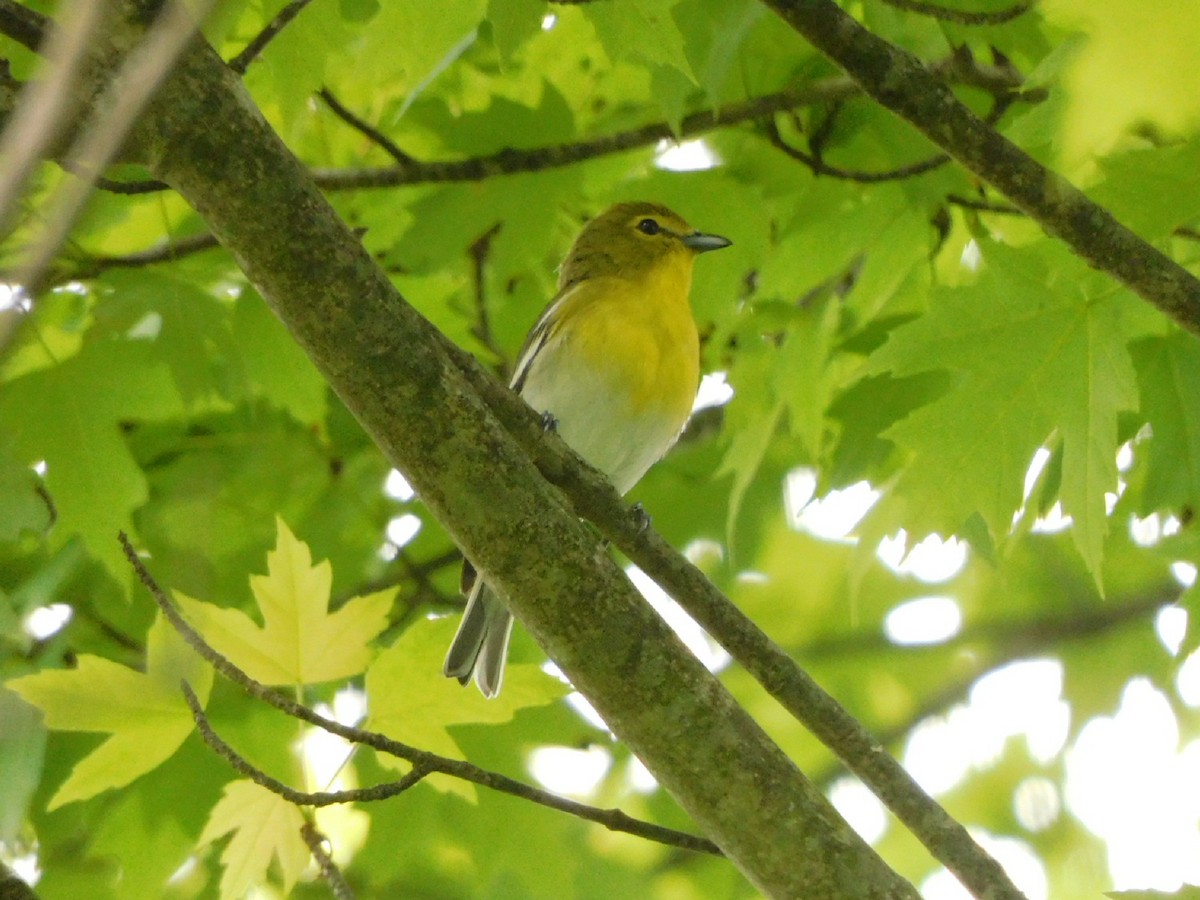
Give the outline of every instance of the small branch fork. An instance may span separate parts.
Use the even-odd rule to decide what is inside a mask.
[[[119,536],[127,560],[164,615],[185,641],[220,673],[252,696],[287,714],[350,741],[409,762],[414,768],[404,779],[372,788],[335,792],[307,793],[294,791],[252,766],[215,734],[189,688],[184,691],[203,739],[240,773],[290,801],[304,805],[320,805],[381,799],[403,793],[429,774],[440,773],[563,812],[608,828],[682,849],[722,856],[720,849],[709,840],[634,818],[619,810],[599,808],[573,801],[464,761],[450,759],[394,740],[382,734],[343,724],[324,716],[255,680],[207,644],[201,635],[187,622],[144,565],[126,535]]]

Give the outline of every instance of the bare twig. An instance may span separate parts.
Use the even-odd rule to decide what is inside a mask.
[[[990,201],[965,197],[955,194],[948,194],[945,199],[949,204],[972,210],[1000,214],[1021,216],[1025,214],[1019,209],[1011,205]]]
[[[112,269],[141,268],[162,263],[173,262],[194,254],[219,248],[219,243],[214,235],[201,233],[172,241],[167,241],[141,251],[119,255],[84,256],[80,258],[53,264],[42,280],[45,285],[51,286],[68,281],[94,278]],[[16,277],[14,273],[0,269],[0,280],[10,280]]]
[[[418,162],[378,168],[346,169],[314,169],[313,176],[318,185],[330,191],[393,187],[427,183],[474,182],[497,176],[555,169],[601,157],[654,145],[660,141],[691,138],[724,127],[760,120],[780,112],[817,103],[834,103],[860,94],[859,88],[848,78],[837,76],[711,110],[700,111],[683,117],[676,132],[666,120],[587,140],[527,150],[505,149],[492,154],[460,160]],[[931,66],[932,71],[998,95],[1020,89],[1020,75],[1007,66],[988,66],[956,54]],[[161,191],[168,187],[159,181],[111,182],[100,183],[107,190],[128,195]]]
[[[875,172],[852,170],[829,165],[816,155],[808,153],[790,145],[783,138],[774,122],[769,120],[765,126],[769,142],[790,157],[802,163],[818,176],[828,176],[857,183],[880,183],[911,178],[939,168],[950,161],[950,157],[943,152],[919,161],[892,169]]]
[[[0,0],[0,32],[34,52],[44,52],[45,48],[42,47],[48,20],[41,14],[13,0]]]
[[[1025,0],[1003,10],[974,12],[950,9],[920,0],[882,0],[886,4],[895,8],[928,16],[944,21],[949,21],[967,25],[993,25],[1005,23],[1021,16],[1033,7],[1037,0]]]
[[[328,88],[323,87],[317,92],[319,96],[336,116],[358,131],[380,147],[386,152],[398,163],[404,165],[416,164],[416,160],[396,145],[391,139],[347,108]]]
[[[353,892],[333,860],[326,848],[326,839],[316,828],[314,822],[306,821],[301,829],[301,835],[317,863],[322,878],[326,883],[337,900],[354,900]]]
[[[709,840],[636,819],[617,809],[601,809],[566,799],[464,761],[449,759],[394,740],[382,734],[342,724],[319,714],[279,692],[257,682],[208,645],[200,634],[188,623],[147,570],[124,532],[119,536],[126,558],[166,618],[187,643],[219,672],[254,697],[293,717],[351,741],[407,761],[426,771],[447,774],[492,790],[514,796],[603,825],[607,828],[684,849],[721,856],[721,850]]]
[[[416,766],[398,781],[381,784],[370,788],[317,792],[304,792],[293,789],[254,766],[215,733],[198,699],[190,685],[184,682],[181,688],[203,741],[238,773],[294,805],[319,807],[346,803],[378,801],[393,797],[406,791],[425,778],[430,770]]]
[[[501,229],[503,223],[496,223],[470,245],[469,251],[472,261],[472,272],[474,292],[475,320],[470,329],[470,333],[495,356],[498,377],[506,377],[506,363],[500,350],[494,342],[486,293],[486,269],[492,241]]]
[[[244,74],[250,65],[262,52],[271,41],[309,4],[312,0],[291,0],[228,64],[231,69],[240,75]]]

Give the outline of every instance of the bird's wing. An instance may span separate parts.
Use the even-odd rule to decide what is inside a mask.
[[[545,309],[529,333],[519,355],[509,387],[520,393],[534,359],[560,323],[560,313],[563,307],[588,282],[577,282],[560,292]]]

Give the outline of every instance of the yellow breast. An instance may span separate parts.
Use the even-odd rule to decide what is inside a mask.
[[[569,289],[549,311],[546,332],[534,343],[528,365],[520,380],[520,393],[534,409],[554,415],[560,435],[582,456],[606,474],[621,493],[627,492],[676,440],[691,410],[699,380],[698,336],[686,296],[690,286],[690,259],[684,259],[686,266],[661,266],[640,279],[605,276],[590,278]]]
[[[663,414],[682,425],[691,409],[699,381],[698,334],[688,301],[691,276],[691,260],[683,256],[666,260],[643,277],[633,280],[621,277],[600,277],[583,284],[561,311],[560,321],[571,348],[603,379],[609,389],[626,395],[635,412]]]

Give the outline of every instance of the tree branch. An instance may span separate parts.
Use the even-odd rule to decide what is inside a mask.
[[[862,94],[860,89],[849,77],[837,76],[710,110],[698,111],[682,118],[677,131],[665,120],[597,138],[528,150],[503,149],[494,153],[460,160],[418,161],[386,167],[354,169],[314,169],[312,175],[318,186],[333,191],[408,186],[417,184],[471,182],[504,175],[534,172],[564,167],[593,159],[654,145],[660,141],[691,138],[721,128],[756,121],[787,110],[820,103],[832,103]],[[999,95],[1020,90],[1021,76],[1009,66],[986,66],[961,52],[932,65],[932,69],[950,79]],[[100,185],[113,193],[142,194],[168,189],[161,181],[120,182],[108,181]]]
[[[38,900],[38,896],[30,885],[18,876],[2,862],[0,862],[0,900]]]
[[[327,840],[316,828],[314,822],[306,821],[301,829],[301,835],[317,863],[322,878],[330,888],[336,900],[353,900],[354,894],[325,847]]]
[[[200,734],[205,743],[238,773],[285,800],[298,806],[319,807],[346,803],[379,801],[399,795],[417,784],[429,774],[429,768],[416,766],[400,780],[364,788],[338,791],[306,792],[296,790],[267,774],[253,765],[216,734],[192,688],[185,681],[181,688]]]
[[[318,92],[318,96],[338,118],[365,136],[381,148],[400,165],[411,165],[418,164],[416,160],[396,145],[390,138],[345,107],[341,102],[328,88],[322,87]]]
[[[36,52],[40,51],[47,27],[48,19],[39,13],[13,0],[0,0],[0,32],[29,49]]]
[[[901,10],[917,13],[941,20],[967,25],[993,25],[1002,24],[1017,18],[1027,12],[1033,7],[1035,0],[1024,0],[1006,9],[991,12],[985,11],[975,12],[951,9],[918,0],[882,0],[885,4]]]
[[[1066,242],[1084,261],[1117,279],[1189,331],[1200,333],[1200,280],[1138,236],[1058,174],[1047,169],[986,124],[955,97],[945,82],[915,57],[870,32],[830,0],[762,0],[817,49],[843,68],[871,97],[907,121],[966,168],[995,187],[1048,232]]]
[[[829,165],[821,158],[792,146],[785,141],[774,122],[768,122],[766,128],[767,137],[772,146],[809,168],[815,176],[826,176],[858,183],[879,183],[912,178],[936,169],[951,161],[948,155],[940,153],[916,162],[888,170],[873,172],[851,170]]]
[[[250,65],[263,51],[270,42],[309,4],[312,0],[290,0],[276,15],[228,64],[231,70],[243,76]]]

